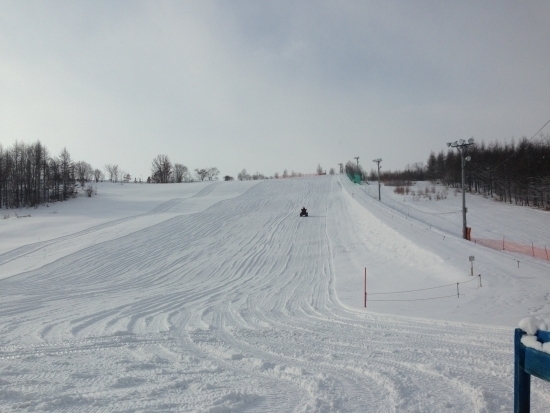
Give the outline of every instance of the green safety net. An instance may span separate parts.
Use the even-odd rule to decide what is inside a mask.
[[[353,182],[357,184],[360,184],[361,182],[361,175],[359,174],[350,174],[348,173],[347,175],[349,179]]]

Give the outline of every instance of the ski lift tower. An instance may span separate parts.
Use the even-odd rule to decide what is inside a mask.
[[[463,138],[458,141],[450,142],[446,143],[448,147],[456,148],[460,153],[461,157],[462,179],[462,202],[463,224],[463,239],[469,239],[467,228],[467,224],[466,217],[467,210],[465,200],[465,163],[471,160],[471,156],[464,157],[464,154],[468,147],[474,144],[474,139],[470,138],[467,143]]]

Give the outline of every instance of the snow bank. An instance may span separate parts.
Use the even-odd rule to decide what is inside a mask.
[[[526,317],[519,322],[518,327],[529,335],[535,335],[538,330],[548,331],[548,325],[545,321],[540,319],[536,317]]]
[[[523,344],[527,347],[546,352],[550,354],[550,343],[542,343],[538,341],[535,335],[537,331],[549,331],[548,325],[549,325],[549,318],[542,319],[535,317],[526,317],[519,322],[518,327],[523,330],[527,334],[522,337],[521,342]]]

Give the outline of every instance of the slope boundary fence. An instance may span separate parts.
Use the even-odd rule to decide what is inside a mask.
[[[295,173],[294,175],[290,174],[287,176],[283,176],[279,175],[279,176],[272,178],[275,179],[293,179],[304,178],[319,177],[328,175],[325,173],[322,174],[314,173]]]
[[[364,289],[364,307],[367,308],[367,302],[398,301],[422,301],[439,299],[455,297],[460,298],[460,290],[459,288],[460,284],[467,284],[473,281],[478,281],[478,285],[476,289],[482,287],[481,274],[480,274],[468,281],[452,283],[431,287],[409,290],[369,293],[367,289],[367,272],[365,268]],[[456,286],[456,294],[433,297],[427,297],[408,299],[372,299],[367,297],[370,295],[391,295],[409,293],[432,290],[449,287]]]
[[[530,245],[512,242],[503,237],[502,239],[471,238],[471,242],[496,250],[513,252],[545,260],[550,262],[550,246],[535,246],[533,241]],[[442,212],[430,212],[421,210],[410,204],[401,204],[392,200],[389,201],[382,199],[381,203],[397,212],[401,213],[407,218],[411,217],[427,225],[431,228],[434,227],[438,228],[437,224],[427,217],[450,215],[462,213],[461,210]],[[364,193],[373,199],[378,199],[366,187],[362,187]],[[457,233],[461,233],[461,228],[457,227]]]
[[[546,246],[543,248],[535,246],[533,243],[530,245],[515,243],[508,241],[504,238],[502,240],[490,239],[475,238],[471,240],[475,242],[475,243],[492,249],[519,253],[537,258],[546,260],[550,262],[550,253]]]

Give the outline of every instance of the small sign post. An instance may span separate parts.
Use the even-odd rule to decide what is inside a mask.
[[[473,256],[469,256],[469,260],[471,263],[471,276],[473,276],[473,271],[474,273],[473,266],[473,262],[475,261],[475,257]]]

